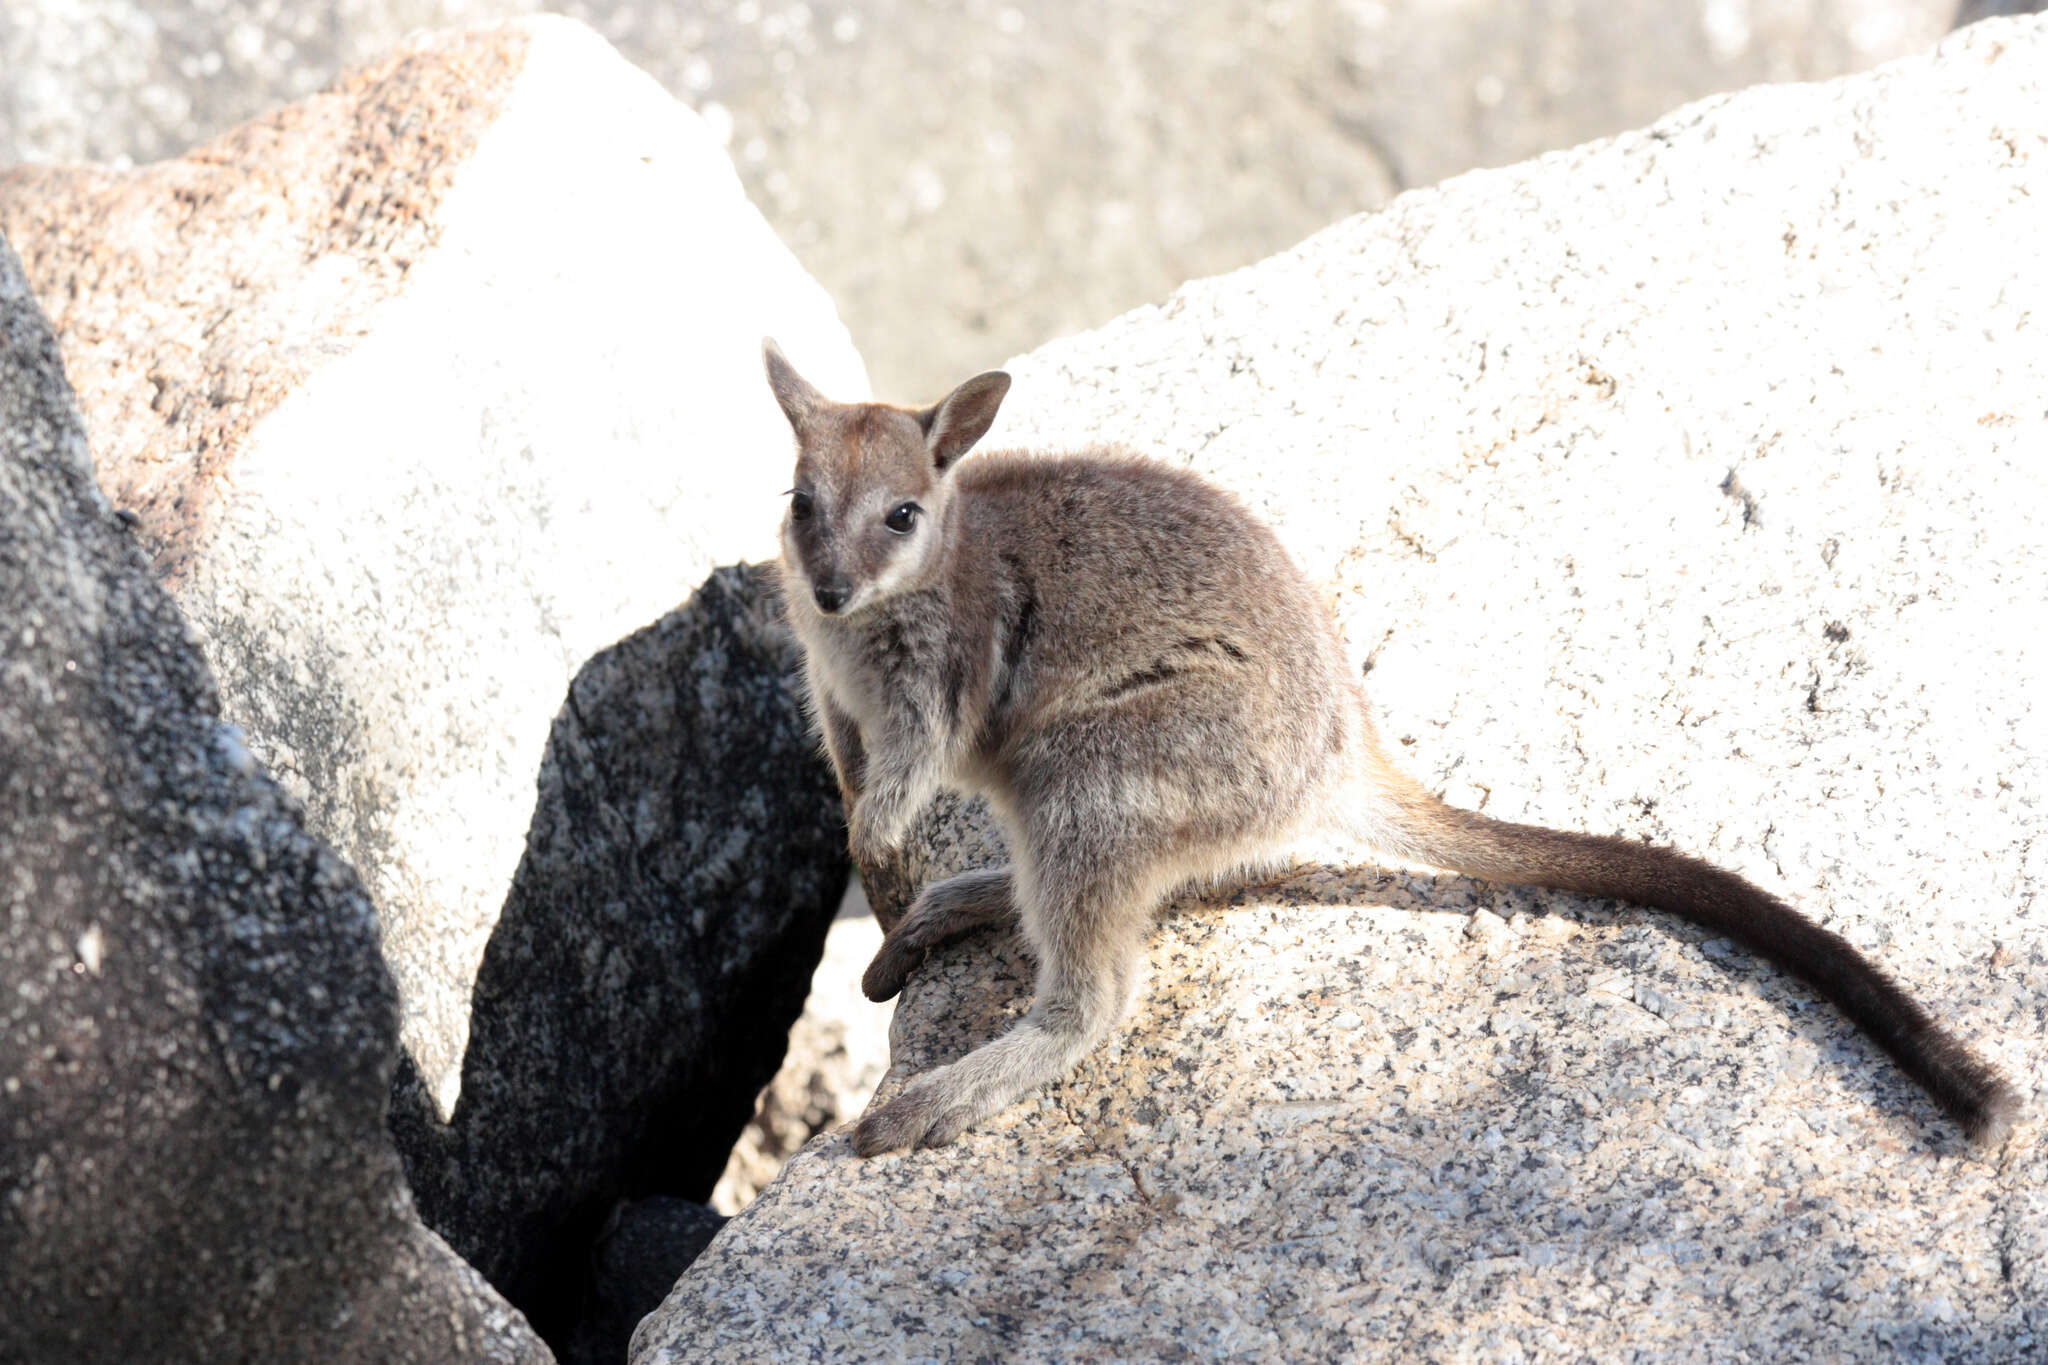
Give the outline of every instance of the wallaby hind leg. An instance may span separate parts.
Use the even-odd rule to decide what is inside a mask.
[[[1070,882],[1047,874],[1022,918],[1038,958],[1036,997],[1029,1013],[1011,1031],[955,1062],[920,1075],[889,1103],[865,1115],[854,1132],[853,1146],[862,1157],[897,1149],[948,1144],[967,1128],[1066,1072],[1120,1021],[1135,991],[1156,896],[1152,887],[1135,887],[1120,877],[1115,885]],[[1044,865],[1058,868],[1062,860],[1048,855]]]
[[[862,987],[868,999],[879,1002],[895,997],[927,952],[987,924],[1015,918],[1014,883],[1009,866],[964,873],[926,886],[888,935],[863,976]]]

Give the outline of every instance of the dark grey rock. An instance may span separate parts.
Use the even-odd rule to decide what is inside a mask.
[[[801,711],[795,681],[796,654],[763,569],[743,567],[717,570],[685,606],[596,656],[578,673],[549,740],[525,854],[479,970],[459,1101],[447,1125],[436,1124],[425,1093],[402,1091],[391,1116],[425,1218],[559,1345],[575,1322],[586,1260],[614,1203],[655,1193],[705,1199],[780,1060],[847,877],[838,794]]]
[[[1953,26],[1959,28],[1990,18],[2038,13],[2045,7],[2044,0],[1964,0],[1957,8]]]
[[[727,1219],[703,1204],[671,1197],[657,1196],[616,1206],[591,1256],[591,1285],[581,1321],[562,1352],[563,1365],[624,1365],[632,1336],[640,1321],[663,1301],[678,1279],[724,1225]]]
[[[96,486],[83,433],[55,348],[10,247],[0,240],[0,1361],[544,1361],[550,1358],[522,1320],[415,1219],[382,1118],[396,1051],[397,1006],[369,902],[353,872],[318,841],[219,715],[217,691],[185,624]]]

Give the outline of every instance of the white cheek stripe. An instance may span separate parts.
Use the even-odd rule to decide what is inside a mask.
[[[922,504],[914,531],[899,538],[890,533],[897,542],[882,569],[870,578],[852,583],[853,592],[840,614],[847,614],[897,593],[922,570],[933,550],[944,505],[943,498],[935,496],[936,508]],[[842,515],[842,524],[828,536],[828,542],[841,540],[853,534],[851,527],[870,517],[877,525],[901,499],[884,499],[872,493]],[[783,559],[793,577],[808,588],[813,584],[796,549],[791,525],[785,517],[781,539]],[[837,501],[838,482],[821,476],[813,482],[813,496],[820,505],[829,506]]]
[[[889,596],[922,565],[928,547],[924,544],[913,545],[906,543],[898,546],[880,573],[869,583],[861,585],[859,597],[865,600]],[[922,540],[922,532],[912,532]]]

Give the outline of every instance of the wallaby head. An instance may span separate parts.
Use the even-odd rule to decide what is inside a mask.
[[[795,432],[798,451],[794,482],[781,532],[785,564],[801,577],[819,611],[829,616],[854,613],[926,583],[940,568],[945,509],[953,467],[988,430],[1011,383],[1007,373],[989,372],[971,378],[931,408],[910,409],[875,403],[840,404],[826,398],[796,371],[772,339],[763,340],[764,362],[772,391]]]

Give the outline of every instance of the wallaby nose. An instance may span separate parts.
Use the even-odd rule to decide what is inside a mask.
[[[814,598],[820,610],[827,614],[834,614],[844,606],[852,594],[851,586],[844,579],[828,579],[814,584]]]

